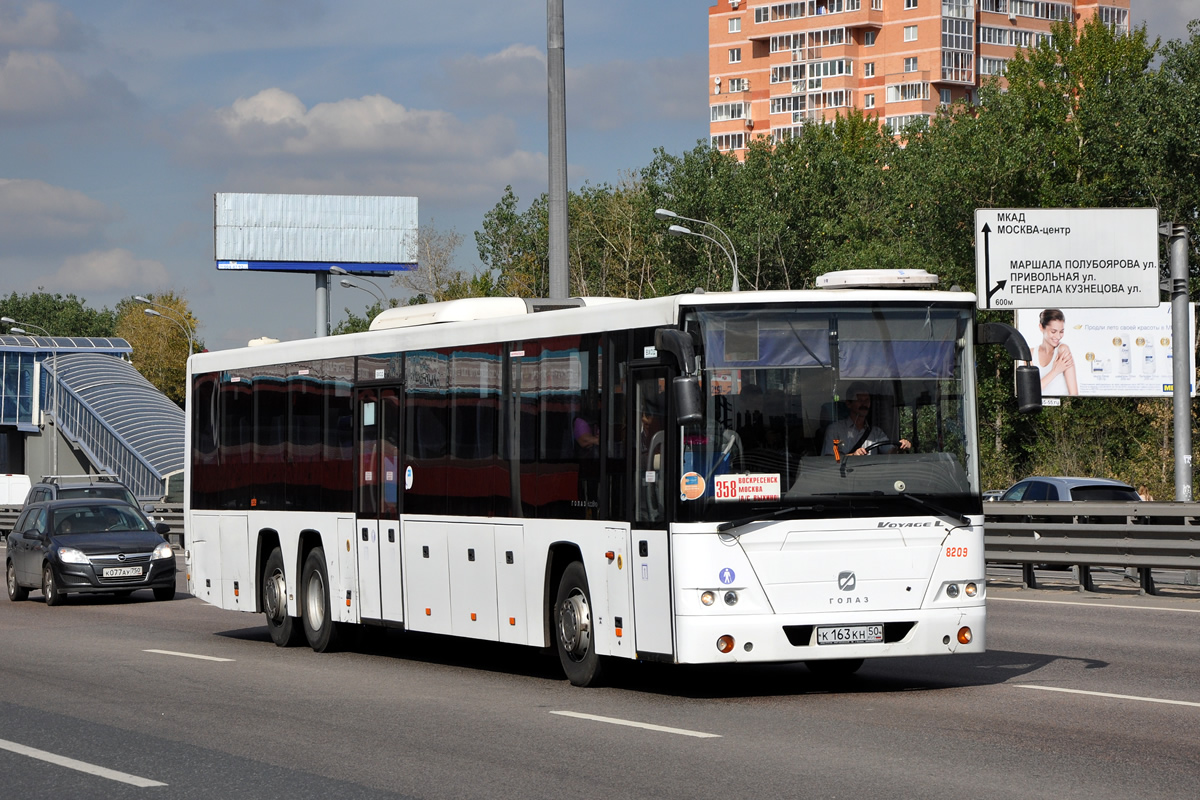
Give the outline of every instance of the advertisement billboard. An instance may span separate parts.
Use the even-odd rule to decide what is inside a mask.
[[[417,268],[418,198],[406,197],[219,193],[214,196],[214,237],[216,268],[221,271],[328,272],[332,266],[352,274],[389,273]]]
[[[1136,397],[1165,397],[1173,395],[1174,363],[1171,304],[1162,302],[1155,308],[1096,308],[1016,310],[1016,327],[1026,340],[1042,375],[1043,397],[1082,396]],[[1195,376],[1195,350],[1196,330],[1194,305],[1188,304],[1189,341],[1186,348],[1189,359],[1189,375]],[[1188,391],[1195,396],[1194,376]]]

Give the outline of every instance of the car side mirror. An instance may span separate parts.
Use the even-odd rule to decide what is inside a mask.
[[[167,523],[163,522],[157,522],[154,529],[159,535],[166,536],[170,532],[171,528]]]

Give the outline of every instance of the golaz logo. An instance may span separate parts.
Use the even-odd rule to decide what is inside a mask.
[[[838,577],[838,585],[840,590],[845,591],[853,591],[856,587],[856,577],[854,572],[850,571],[842,571]]]

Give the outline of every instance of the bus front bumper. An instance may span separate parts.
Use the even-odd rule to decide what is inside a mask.
[[[985,608],[980,606],[890,612],[884,613],[761,615],[676,616],[676,662],[686,664],[781,662],[980,653],[985,651]]]

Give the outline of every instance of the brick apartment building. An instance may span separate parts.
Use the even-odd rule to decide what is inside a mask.
[[[767,0],[717,0],[709,10],[709,48],[710,134],[713,147],[741,155],[753,136],[778,141],[798,134],[805,123],[829,119],[855,108],[877,116],[897,130],[915,117],[935,115],[938,107],[965,98],[971,101],[987,76],[1003,74],[1005,63],[1021,48],[1031,47],[1048,34],[1053,21],[1070,20],[1079,26],[1095,15],[1122,31],[1128,31],[1131,0],[1077,0],[1073,2],[1034,2],[1027,0],[803,0],[799,2],[771,2]]]

